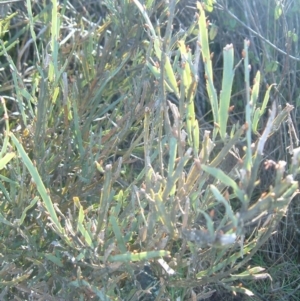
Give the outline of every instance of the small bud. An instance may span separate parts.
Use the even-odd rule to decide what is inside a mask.
[[[234,105],[233,105],[229,107],[228,111],[229,113],[233,112],[234,108]]]
[[[243,125],[243,129],[244,131],[248,130],[249,126],[247,122]]]

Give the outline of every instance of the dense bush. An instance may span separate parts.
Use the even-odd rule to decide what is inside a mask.
[[[272,277],[282,277],[264,263],[277,252],[282,269],[289,268],[289,291],[282,288],[277,300],[296,296],[297,263],[287,259],[286,255],[294,254],[292,237],[298,230],[297,208],[292,201],[298,193],[297,177],[300,162],[295,111],[299,76],[297,72],[298,34],[292,27],[298,19],[296,1],[287,8],[267,0],[241,4],[237,1],[218,1],[190,2],[140,1],[105,0],[99,3],[92,1],[65,1],[59,5],[53,0],[51,4],[24,2],[3,5],[0,38],[3,67],[1,76],[2,124],[0,223],[1,227],[0,296],[4,300],[194,300],[219,298],[224,291],[227,300],[239,296],[266,297],[270,301],[277,288],[269,289]],[[276,249],[270,250],[269,242],[276,243],[281,242]],[[265,17],[260,20],[254,12],[260,10]],[[291,221],[296,231],[287,231]],[[287,216],[289,205],[294,211]]]

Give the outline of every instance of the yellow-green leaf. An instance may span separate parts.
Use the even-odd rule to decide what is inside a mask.
[[[9,153],[7,153],[0,161],[0,170],[2,170],[10,161],[15,155],[15,153],[13,152]]]

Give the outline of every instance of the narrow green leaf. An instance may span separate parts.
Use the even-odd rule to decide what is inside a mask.
[[[176,77],[173,71],[172,66],[170,60],[168,56],[166,56],[165,63],[165,70],[167,81],[170,86],[176,95],[179,95],[179,93],[177,85]]]
[[[234,75],[233,65],[234,61],[234,54],[233,45],[231,44],[224,47],[223,52],[223,70],[222,85],[222,89],[220,93],[219,114],[218,118],[219,120],[220,134],[222,139],[224,140],[226,135],[227,125],[229,110],[231,96],[232,90],[232,86]]]
[[[252,88],[251,97],[250,102],[251,100],[251,105],[253,106],[253,110],[255,110],[257,101],[259,95],[260,79],[260,71],[257,71],[257,73],[254,80],[254,84]]]
[[[260,113],[260,109],[258,108],[257,108],[254,113],[252,123],[252,128],[254,133],[257,134],[258,134],[258,123],[260,119],[261,115]]]
[[[39,199],[39,198],[37,195],[23,211],[19,222],[19,225],[22,225],[26,216],[27,211],[30,209],[36,204]]]
[[[30,30],[32,37],[35,48],[35,53],[37,57],[38,62],[40,62],[40,53],[37,46],[36,41],[36,36],[34,28],[34,23],[32,11],[31,1],[29,0],[27,0],[27,9],[29,21]]]
[[[79,230],[83,236],[87,245],[92,248],[94,248],[91,237],[89,233],[86,229],[82,223],[78,222],[78,225],[77,226]]]
[[[115,216],[110,216],[110,222],[112,226],[113,231],[117,240],[119,250],[123,253],[126,253],[127,251],[127,250],[123,236],[120,230],[120,228],[117,222],[117,220]]]
[[[28,156],[23,147],[13,133],[9,134],[14,144],[15,145],[22,160],[32,177],[36,185],[37,189],[41,196],[45,206],[50,215],[51,218],[55,225],[58,230],[59,230],[61,234],[63,231],[57,216],[52,202],[50,196],[47,191],[41,178],[36,168]]]
[[[265,112],[270,96],[270,92],[273,86],[274,88],[275,84],[273,84],[269,86],[265,94],[264,98],[260,111],[260,116],[262,116]]]
[[[258,131],[258,124],[261,117],[261,116],[265,115],[264,114],[269,100],[271,88],[275,85],[273,84],[269,86],[265,94],[264,99],[262,105],[260,109],[258,108],[256,109],[253,118],[252,125],[252,129],[256,134]]]
[[[247,101],[245,111],[246,126],[247,124],[246,131],[246,140],[247,144],[246,153],[244,161],[244,166],[245,170],[249,173],[251,169],[252,165],[252,151],[251,147],[252,143],[252,120],[251,116],[253,116],[252,113],[252,109],[253,109],[250,102],[250,78],[249,57],[249,47],[250,43],[246,38],[244,41],[244,67],[245,77],[246,99]]]
[[[79,199],[78,202],[79,209],[78,218],[78,224],[81,224],[83,223],[84,217],[84,213],[82,205],[79,203]],[[77,226],[77,231],[78,229],[78,225]]]
[[[185,89],[185,97],[189,96],[188,95],[188,92],[192,83],[192,76],[190,65],[188,62],[188,54],[186,46],[184,41],[183,40],[179,40],[181,41],[178,41],[179,50],[181,55],[181,71],[182,69],[181,75],[181,79],[183,82]]]
[[[216,91],[214,87],[213,80],[213,75],[211,55],[210,53],[208,35],[207,22],[205,12],[200,2],[197,2],[197,7],[199,11],[198,28],[199,26],[199,42],[201,46],[202,57],[203,59],[206,79],[207,89],[209,99],[212,109],[213,116],[215,124],[219,124],[218,107],[218,99]],[[213,137],[216,137],[218,131],[218,127],[214,127]]]
[[[205,217],[207,229],[209,234],[209,237],[212,239],[213,238],[215,234],[214,223],[210,216],[204,211],[199,209],[199,212]]]
[[[232,222],[234,227],[236,228],[238,224],[238,220],[233,211],[232,210],[230,203],[225,199],[218,189],[214,185],[210,185],[210,188],[217,201],[218,201],[223,204],[226,210],[226,217],[230,218],[230,219]]]
[[[212,167],[205,165],[202,164],[201,167],[203,170],[213,176],[227,186],[229,186],[233,188],[234,192],[241,201],[244,199],[244,192],[240,189],[235,181],[227,175],[220,169],[218,168]]]
[[[81,129],[80,128],[80,122],[79,118],[77,105],[76,100],[71,97],[73,112],[73,123],[75,136],[75,140],[77,143],[77,145],[82,159],[84,157],[84,153],[85,151],[83,146],[82,133]]]
[[[9,163],[12,158],[14,158],[15,154],[14,152],[10,152],[12,153],[7,153],[4,157],[0,159],[0,170],[1,170]]]

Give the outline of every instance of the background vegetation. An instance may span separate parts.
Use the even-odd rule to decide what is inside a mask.
[[[193,1],[114,0],[92,1],[0,1],[1,104],[0,201],[0,300],[299,300],[299,235],[298,178],[300,159],[298,144],[299,62],[299,1],[250,1],[224,0],[199,2]]]

